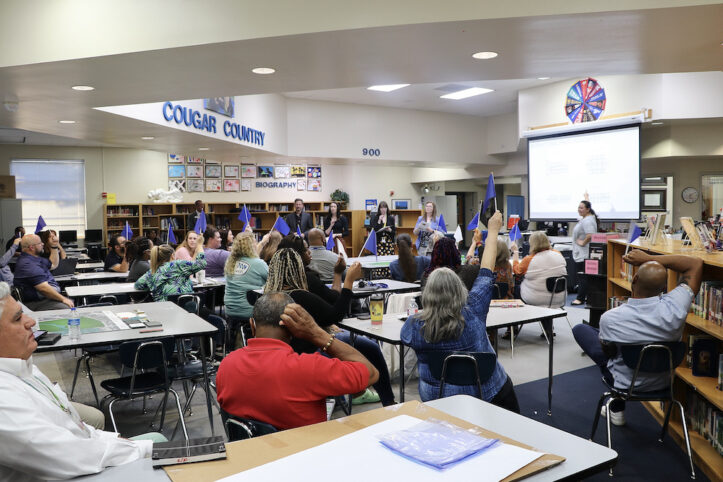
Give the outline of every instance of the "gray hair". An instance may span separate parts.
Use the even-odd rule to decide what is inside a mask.
[[[253,311],[253,316],[256,326],[264,325],[265,326],[279,326],[280,317],[287,305],[295,302],[287,293],[281,292],[272,292],[261,296],[255,303]]]
[[[11,289],[8,283],[3,281],[4,282],[0,282],[0,316],[2,316],[4,309],[6,299],[11,293]]]
[[[530,247],[530,253],[533,254],[550,249],[550,242],[545,232],[541,231],[533,232],[529,239]]]
[[[442,267],[434,270],[427,279],[422,296],[423,310],[419,318],[424,321],[423,334],[426,341],[432,343],[455,339],[460,336],[464,328],[464,318],[461,311],[467,303],[468,291],[456,273],[448,268]]]

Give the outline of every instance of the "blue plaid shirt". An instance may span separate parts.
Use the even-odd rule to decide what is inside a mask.
[[[439,389],[439,380],[432,377],[428,364],[428,353],[436,351],[457,351],[494,352],[486,332],[486,319],[492,295],[492,286],[496,278],[495,274],[488,269],[482,268],[479,273],[470,291],[466,306],[462,310],[465,321],[463,330],[458,339],[448,340],[433,344],[425,341],[422,329],[425,323],[415,316],[409,317],[401,330],[401,342],[415,350],[419,362],[418,366],[420,378],[419,383],[419,391],[421,400],[426,401],[438,398]],[[507,379],[507,375],[502,366],[497,362],[496,367],[490,379],[482,385],[482,393],[484,400],[489,401],[497,395]],[[443,396],[462,394],[477,396],[477,386],[461,386],[445,384]]]

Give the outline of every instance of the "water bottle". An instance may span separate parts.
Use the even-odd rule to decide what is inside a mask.
[[[80,318],[74,306],[71,310],[70,315],[68,319],[68,333],[71,341],[76,341],[80,339]]]
[[[415,301],[413,297],[408,304],[407,315],[409,317],[416,314],[418,311],[418,306]]]

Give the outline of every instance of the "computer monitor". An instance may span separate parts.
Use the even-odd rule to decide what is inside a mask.
[[[85,229],[85,243],[102,243],[102,229]]]
[[[59,239],[60,243],[73,243],[77,242],[77,230],[59,230]]]

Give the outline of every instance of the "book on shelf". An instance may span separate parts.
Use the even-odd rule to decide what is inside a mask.
[[[630,264],[623,261],[621,261],[621,263],[620,274],[623,279],[631,283],[634,275],[634,272],[633,265]]]
[[[691,367],[693,376],[712,377],[717,377],[718,359],[718,340],[709,336],[705,337],[701,336],[694,340],[691,346],[690,344],[689,352],[692,352],[692,362]]]
[[[609,298],[609,309],[612,309],[620,306],[626,303],[627,303],[628,297],[626,296],[614,296]]]
[[[689,390],[686,395],[686,406],[685,415],[689,430],[693,430],[699,433],[716,449],[719,454],[723,455],[723,413],[694,391]]]
[[[692,310],[694,314],[721,326],[723,325],[723,282],[713,281],[704,281],[691,306]]]

